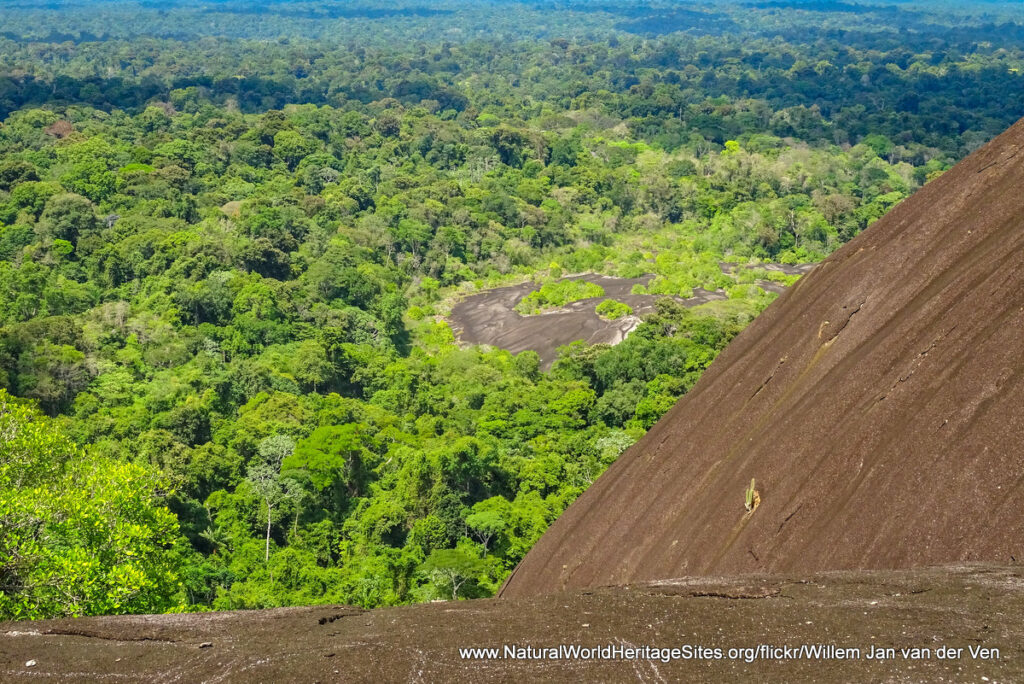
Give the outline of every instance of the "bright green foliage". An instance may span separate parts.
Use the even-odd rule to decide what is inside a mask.
[[[418,570],[426,576],[440,595],[446,598],[449,591],[451,600],[457,600],[468,585],[470,589],[475,589],[474,584],[486,573],[487,561],[461,548],[434,550]]]
[[[516,311],[525,314],[536,314],[544,311],[560,307],[574,301],[603,296],[605,290],[599,285],[583,280],[568,280],[551,281],[544,283],[539,290],[530,293],[517,303],[515,307]]]
[[[284,460],[282,469],[286,471],[296,469],[305,470],[314,486],[321,489],[340,483],[350,495],[356,494],[363,488],[367,469],[376,457],[368,447],[372,446],[372,440],[368,433],[367,426],[355,423],[349,423],[344,425],[319,427],[307,438],[298,443],[293,454]]]
[[[173,549],[178,533],[176,517],[157,502],[164,483],[145,467],[96,456],[88,458],[52,423],[0,390],[0,619],[16,619],[168,611],[182,606],[178,555]]]
[[[630,315],[634,312],[629,305],[615,300],[607,299],[598,304],[595,309],[596,313],[602,318],[609,320],[616,320],[624,316]]]

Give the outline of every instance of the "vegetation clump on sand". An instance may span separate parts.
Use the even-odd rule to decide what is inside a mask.
[[[524,315],[531,315],[553,310],[575,301],[603,296],[605,292],[600,285],[581,279],[568,279],[545,282],[539,290],[530,293],[516,304],[515,310]]]
[[[632,314],[633,310],[628,304],[607,298],[596,306],[595,311],[600,317],[606,320],[615,320]]]
[[[745,499],[744,505],[748,515],[753,513],[755,509],[759,506],[761,501],[760,494],[755,488],[756,484],[754,478],[752,478],[749,487],[745,491],[744,495]]]

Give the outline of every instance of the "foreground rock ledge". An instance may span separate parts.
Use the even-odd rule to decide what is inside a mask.
[[[295,608],[186,615],[108,617],[0,624],[0,681],[278,682],[387,681],[727,681],[755,676],[771,681],[983,681],[1024,681],[1024,570],[1021,566],[963,565],[900,571],[834,572],[804,577],[753,575],[719,578],[686,578],[633,586],[602,588],[537,598],[484,600],[427,604],[369,611],[345,607]],[[458,647],[502,647],[506,644],[549,648],[560,644],[727,648],[772,645],[828,644],[862,649],[861,660],[774,660],[746,663],[741,660],[633,661],[462,660]],[[899,648],[928,647],[934,652],[930,660],[903,660]],[[1000,659],[971,659],[968,646],[1000,649]],[[897,648],[895,660],[867,660],[870,648]],[[934,655],[940,646],[963,648],[961,657],[939,660]]]

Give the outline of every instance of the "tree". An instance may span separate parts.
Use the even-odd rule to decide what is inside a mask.
[[[265,562],[269,562],[269,553],[273,510],[281,502],[285,495],[285,491],[280,480],[280,474],[272,465],[265,463],[260,463],[250,467],[246,479],[255,492],[260,496],[267,511],[265,545]]]
[[[282,468],[286,471],[291,469],[306,470],[313,485],[322,490],[336,483],[344,485],[349,495],[355,495],[364,489],[367,464],[374,454],[366,447],[371,443],[366,425],[359,423],[350,423],[344,425],[319,427],[307,438],[298,443],[293,454],[285,459]]]
[[[266,463],[277,469],[280,469],[282,462],[295,451],[295,440],[288,435],[280,434],[276,434],[265,438],[261,441],[257,447],[257,455]]]
[[[291,130],[282,130],[274,135],[274,152],[288,164],[289,169],[294,170],[302,159],[316,151],[316,142],[307,139],[298,132]]]
[[[486,562],[460,548],[454,549],[434,549],[424,563],[420,566],[419,570],[438,586],[447,588],[451,593],[451,600],[458,600],[460,591],[467,582],[475,579],[488,568]]]
[[[291,480],[281,481],[280,472],[282,462],[294,452],[295,441],[285,435],[273,435],[261,441],[257,449],[261,461],[251,465],[246,478],[252,488],[261,498],[267,510],[267,518],[265,542],[265,562],[269,562],[270,541],[273,509],[286,500],[298,498],[299,490]]]
[[[516,355],[513,362],[513,366],[516,372],[526,378],[533,380],[538,379],[540,372],[540,358],[536,351],[526,350]]]
[[[138,464],[121,462],[94,454],[87,455],[58,429],[56,425],[0,390],[0,619],[35,619],[53,617],[166,611],[183,605],[178,571],[179,557],[173,547],[179,531],[175,516],[160,504],[159,493],[166,490],[166,483],[152,471]]]
[[[39,181],[38,170],[32,165],[24,161],[11,159],[0,162],[0,190],[8,191],[18,184],[28,181]]]
[[[67,407],[80,390],[86,387],[90,379],[84,353],[67,344],[58,345],[44,339],[27,354],[23,355],[18,384],[23,395],[39,400],[46,410],[54,414]]]
[[[481,506],[487,501],[474,505],[474,512],[467,516],[465,520],[467,526],[482,545],[486,554],[491,540],[506,528],[506,522],[499,511],[487,506]]]
[[[397,137],[401,130],[401,119],[397,112],[390,111],[385,111],[375,120],[375,127],[382,136],[389,137]]]
[[[333,368],[322,345],[317,340],[306,340],[299,345],[295,357],[295,375],[297,379],[312,386],[312,391],[316,393],[318,385],[322,384],[331,378]]]
[[[40,218],[40,229],[53,239],[63,239],[74,245],[78,242],[79,237],[97,228],[98,224],[92,203],[86,198],[72,193],[54,195],[47,202]]]

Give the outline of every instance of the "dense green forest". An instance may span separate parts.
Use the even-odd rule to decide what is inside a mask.
[[[371,606],[491,594],[560,512],[688,390],[723,347],[776,296],[757,282],[795,279],[756,268],[725,274],[720,261],[804,263],[821,260],[919,187],[1021,116],[1024,33],[1019,10],[1009,4],[819,2],[679,3],[277,3],[255,11],[250,3],[90,3],[41,9],[36,3],[6,3],[0,41],[0,506],[0,618],[242,608],[331,602]],[[534,280],[539,288],[517,307],[524,316],[601,293],[563,274],[655,275],[643,292],[666,297],[618,346],[569,344],[548,372],[535,354],[460,346],[445,318],[456,300],[494,285]],[[689,308],[682,301],[697,287],[725,290],[729,298]],[[625,304],[606,299],[597,312],[613,319],[631,313]]]

